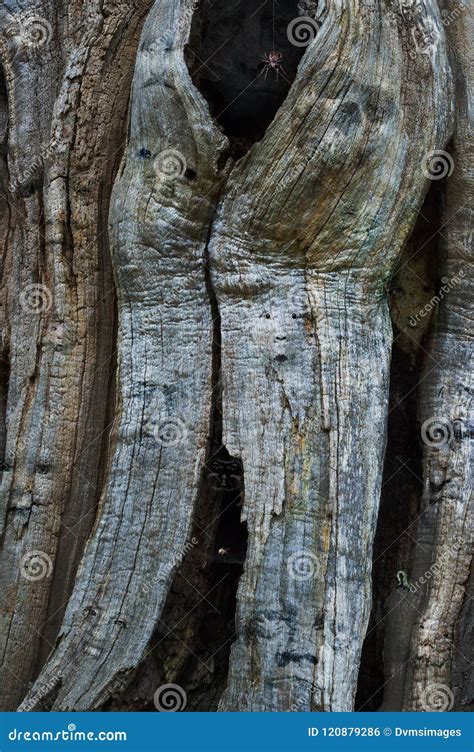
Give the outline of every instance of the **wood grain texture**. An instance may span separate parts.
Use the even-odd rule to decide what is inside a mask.
[[[6,447],[1,489],[1,526],[3,530],[0,579],[1,605],[0,639],[2,660],[0,702],[3,709],[14,709],[26,692],[29,683],[52,648],[85,542],[92,526],[100,488],[114,343],[114,292],[104,220],[128,95],[128,85],[141,15],[137,5],[114,3],[114,9],[100,8],[98,3],[88,3],[82,8],[47,2],[40,4],[6,2],[0,11],[2,65],[6,75],[8,104],[6,253],[3,280],[3,315],[2,346],[9,359]],[[43,562],[45,577],[25,578],[24,565]],[[31,46],[27,33],[29,22],[36,24],[41,44]],[[33,296],[36,288],[41,299],[36,309]]]
[[[263,139],[237,164],[227,159],[228,141],[211,119],[206,102],[193,85],[182,54],[190,32],[193,2],[156,1],[145,23],[135,66],[129,140],[112,196],[110,235],[118,303],[118,366],[116,419],[106,487],[55,649],[23,705],[23,709],[85,710],[101,708],[119,681],[125,686],[144,657],[191,530],[210,431],[213,327],[211,303],[218,306],[221,321],[224,443],[230,455],[243,459],[245,486],[243,513],[249,537],[244,573],[238,590],[237,633],[221,710],[351,710],[370,603],[371,551],[377,515],[385,440],[391,336],[385,285],[412,227],[429,183],[422,167],[427,154],[447,144],[452,88],[444,31],[434,0],[409,3],[328,0],[318,34],[305,53],[289,94]],[[431,29],[430,45],[415,45]]]
[[[420,168],[425,154],[446,142],[448,103],[445,93],[449,75],[443,41],[430,54],[407,62],[404,20],[365,3],[332,3],[317,38],[301,63],[293,88],[264,138],[231,173],[210,243],[211,268],[222,321],[224,397],[224,442],[232,455],[242,457],[245,474],[245,514],[249,531],[248,554],[238,596],[238,637],[232,652],[228,686],[220,707],[224,710],[351,710],[355,693],[360,653],[368,619],[371,549],[377,516],[385,436],[391,333],[383,285],[411,228],[426,182]],[[435,7],[425,6],[426,22],[437,23]],[[363,186],[373,186],[368,197]]]
[[[472,474],[473,464],[472,434],[473,420],[473,336],[471,303],[473,292],[473,221],[474,187],[472,169],[474,154],[474,126],[472,108],[474,7],[467,3],[462,10],[447,16],[450,20],[446,33],[450,42],[456,83],[455,133],[453,139],[453,170],[446,187],[446,210],[444,220],[444,277],[456,281],[441,305],[427,360],[420,400],[420,424],[424,442],[424,489],[422,513],[417,532],[417,543],[411,579],[416,582],[425,579],[419,588],[411,640],[411,650],[404,695],[404,710],[452,709],[455,702],[459,709],[473,709],[474,703],[467,666],[472,659],[472,645],[461,637],[468,630],[469,608],[463,610],[467,597],[466,588],[472,564],[473,540]],[[465,676],[459,683],[452,679],[455,665],[464,665]]]
[[[94,709],[107,699],[114,680],[127,678],[144,654],[186,544],[199,487],[210,427],[213,325],[205,278],[204,255],[216,192],[222,179],[216,164],[226,141],[208,119],[205,103],[191,83],[182,52],[188,30],[178,22],[187,4],[156,3],[147,19],[141,39],[133,85],[129,143],[111,201],[110,232],[117,292],[119,325],[118,354],[117,413],[107,487],[100,504],[98,524],[88,545],[59,637],[61,643],[36,686],[42,696],[42,681],[61,686],[53,708]],[[171,42],[168,29],[179,29]],[[187,120],[182,117],[187,111],[193,115]]]

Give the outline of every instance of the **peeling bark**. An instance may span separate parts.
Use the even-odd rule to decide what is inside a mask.
[[[447,184],[446,196],[444,276],[457,281],[442,302],[427,364],[420,404],[420,422],[424,439],[424,484],[423,507],[418,529],[412,579],[419,584],[403,707],[409,710],[451,709],[456,699],[453,690],[461,697],[468,688],[452,686],[453,666],[472,659],[472,646],[457,637],[458,622],[470,611],[463,608],[472,559],[472,422],[473,366],[471,312],[469,308],[473,289],[473,255],[472,230],[474,190],[472,172],[474,137],[469,101],[472,96],[472,35],[474,28],[474,15],[471,4],[453,18],[447,32],[452,44],[457,89],[456,126],[453,142],[454,171]],[[462,700],[463,709],[473,705],[472,693]],[[464,653],[471,650],[470,658]]]
[[[72,4],[66,10],[46,1],[39,7],[6,2],[0,12],[2,62],[6,75],[8,103],[8,142],[4,178],[7,206],[3,291],[4,313],[3,346],[11,361],[6,420],[7,432],[1,491],[2,560],[1,565],[1,702],[3,708],[14,709],[53,646],[83,548],[92,525],[100,487],[113,351],[113,287],[104,222],[127,101],[127,85],[140,11],[128,3],[101,11],[96,3],[87,3],[81,11]],[[40,33],[39,42],[31,43],[29,21]]]
[[[383,285],[409,232],[423,193],[422,156],[446,140],[444,96],[435,109],[444,116],[420,124],[412,113],[426,110],[418,80],[416,96],[409,82],[400,90],[401,68],[405,63],[402,39],[397,49],[392,19],[342,4],[332,9],[298,72],[294,86],[263,142],[232,172],[210,248],[222,321],[224,392],[224,442],[232,455],[243,456],[249,548],[238,600],[238,639],[232,653],[228,687],[221,705],[226,710],[278,710],[296,706],[300,710],[349,710],[352,706],[361,647],[367,624],[370,592],[370,556],[379,499],[385,433],[390,335]],[[432,100],[447,72],[445,58],[430,71],[420,70],[427,102]],[[379,56],[380,79],[373,85],[374,56]],[[362,186],[377,186],[368,204]],[[297,566],[315,568],[314,576],[303,576]],[[286,172],[294,163],[302,165],[289,179]],[[284,133],[299,134],[288,145]],[[410,130],[410,148],[402,136]]]
[[[434,2],[424,2],[420,15],[400,12],[390,4],[335,0],[329,4],[316,40],[308,47],[288,95],[263,139],[237,164],[225,160],[228,142],[212,121],[206,103],[192,83],[182,55],[192,24],[191,2],[156,2],[145,24],[135,69],[129,142],[113,194],[110,231],[118,299],[118,406],[107,484],[56,647],[23,708],[99,709],[118,681],[128,683],[145,654],[191,530],[210,431],[213,326],[204,259],[209,250],[210,277],[222,324],[223,441],[230,455],[242,459],[245,481],[244,517],[249,531],[248,552],[238,594],[237,639],[232,650],[228,685],[221,703],[222,710],[351,709],[370,600],[370,555],[377,514],[385,438],[390,340],[385,284],[412,227],[428,183],[421,167],[426,154],[445,145],[448,135],[450,79],[443,31]],[[435,41],[425,52],[411,56],[413,37],[427,27],[437,29]],[[164,159],[178,160],[176,181],[165,174],[174,167]],[[168,421],[177,432],[177,441],[167,438]]]

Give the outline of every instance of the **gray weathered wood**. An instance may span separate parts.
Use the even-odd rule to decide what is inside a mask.
[[[425,155],[447,143],[451,88],[444,34],[435,2],[424,0],[418,13],[411,7],[350,0],[332,0],[315,41],[308,48],[291,91],[263,140],[224,177],[219,160],[227,145],[190,78],[182,57],[191,19],[191,2],[156,2],[146,22],[137,59],[131,106],[130,140],[114,190],[110,229],[119,306],[118,409],[107,487],[60,634],[59,643],[25,703],[27,708],[86,709],[101,707],[117,679],[129,680],[145,652],[190,530],[209,429],[212,327],[209,293],[203,267],[204,249],[209,248],[212,287],[221,314],[224,442],[230,453],[243,459],[245,479],[244,516],[250,533],[247,558],[238,596],[237,639],[232,651],[228,686],[221,703],[222,710],[351,709],[370,600],[370,557],[379,497],[385,436],[391,335],[384,286],[414,221],[428,182],[422,168]],[[168,447],[156,441],[161,420],[176,420],[186,439]],[[176,150],[178,178],[163,177],[163,151]],[[427,49],[414,51],[414,41],[428,29],[437,31]]]
[[[0,652],[2,656],[0,702],[3,709],[14,709],[53,646],[83,548],[92,526],[102,479],[114,344],[113,311],[114,295],[105,222],[110,188],[128,95],[127,91],[140,23],[147,4],[116,3],[108,14],[93,1],[80,8],[75,4],[8,2],[0,8],[0,53],[7,84],[8,124],[3,182],[8,196],[4,215],[6,235],[2,288],[2,348],[10,367],[6,415],[7,433],[0,499],[0,528],[3,532],[0,565]],[[38,564],[34,580],[24,576],[24,565]],[[30,290],[39,285],[41,299],[36,309]],[[27,33],[38,31],[35,45]]]

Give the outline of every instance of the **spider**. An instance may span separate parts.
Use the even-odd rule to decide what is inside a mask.
[[[287,73],[281,63],[283,56],[282,52],[272,51],[263,55],[262,62],[266,64],[262,69],[261,73],[265,72],[265,80],[267,77],[268,73],[271,69],[275,70],[277,79],[280,71],[284,76]]]

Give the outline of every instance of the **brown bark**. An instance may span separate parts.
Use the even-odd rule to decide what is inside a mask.
[[[3,70],[6,78],[8,107],[7,154],[3,183],[6,189],[3,291],[3,352],[10,366],[6,418],[7,431],[1,495],[2,555],[1,572],[2,616],[1,626],[2,664],[1,685],[2,706],[15,708],[53,645],[87,536],[92,526],[102,479],[110,417],[107,413],[114,358],[114,293],[109,258],[106,224],[110,187],[122,146],[130,77],[140,21],[146,8],[125,3],[103,12],[92,2],[80,9],[73,4],[58,8],[46,1],[38,11],[4,6],[1,12]]]
[[[425,162],[449,141],[454,91],[443,23],[435,0],[405,3],[334,0],[319,4],[311,42],[300,61],[289,38],[281,42],[290,79],[285,100],[269,77],[257,73],[253,83],[279,107],[265,134],[256,122],[241,139],[228,134],[234,123],[223,117],[226,82],[211,86],[192,48],[221,13],[224,25],[232,10],[184,0],[100,6],[93,0],[84,7],[43,5],[53,41],[64,40],[53,60],[21,49],[21,35],[7,36],[2,49],[8,114],[4,186],[29,170],[32,149],[41,167],[28,196],[24,185],[5,205],[5,323],[3,371],[9,374],[3,483],[2,594],[3,708],[15,708],[42,669],[20,709],[85,710],[148,701],[153,677],[194,682],[184,658],[204,614],[172,623],[174,638],[186,637],[184,654],[161,655],[154,675],[151,658],[161,621],[179,613],[177,577],[211,589],[214,558],[235,556],[217,549],[220,495],[206,492],[206,479],[215,457],[244,477],[238,513],[249,534],[239,586],[226,688],[211,700],[222,710],[350,710],[353,704],[371,601],[371,555],[381,487],[388,410],[391,339],[387,287],[430,184]],[[426,375],[421,411],[422,423],[439,407],[462,435],[449,456],[431,447],[425,453],[428,535],[452,525],[464,536],[467,388],[445,360],[452,348],[467,358],[457,299],[451,295],[436,330],[430,357],[440,360],[440,373]],[[426,639],[421,622],[400,646],[393,619],[387,628],[386,669],[389,680],[403,651],[412,656],[413,672],[388,693],[385,701],[417,706],[426,681],[440,678],[425,662]],[[461,605],[468,558],[449,559],[450,581],[434,580],[431,595],[447,611],[432,630],[428,621],[429,666],[435,664],[441,629],[448,620],[451,640]],[[447,501],[434,517],[428,498],[442,468],[457,483],[445,484]],[[23,289],[38,283],[47,303],[36,316],[25,310]],[[463,168],[464,183],[448,192],[448,212],[455,216],[468,180]],[[457,248],[468,218],[459,212],[461,227],[452,219],[448,246]],[[46,576],[38,579],[22,557],[33,555],[45,562]],[[461,163],[471,158],[465,147],[471,135],[459,128],[456,145]],[[411,579],[428,564],[419,555],[426,538],[422,529]],[[24,98],[39,88],[44,87],[28,120]],[[396,591],[398,619],[413,606]],[[210,540],[190,545],[200,522]],[[189,563],[188,550],[204,562],[198,574]],[[448,274],[460,266],[448,248]],[[438,405],[440,377],[450,385]],[[126,111],[132,67],[134,76],[128,117]],[[116,396],[111,385],[117,348]],[[19,78],[17,55],[28,57]],[[437,556],[447,542],[438,533]],[[430,615],[430,597],[419,608]]]

